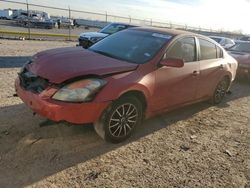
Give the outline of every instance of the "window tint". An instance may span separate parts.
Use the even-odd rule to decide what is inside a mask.
[[[195,39],[190,37],[191,38],[186,38],[177,40],[168,50],[166,54],[167,59],[168,58],[172,58],[183,59],[185,63],[186,62],[192,62],[196,60],[196,52]]]
[[[216,45],[211,42],[208,41],[203,39],[199,39],[200,47],[200,53],[201,51],[200,60],[216,59],[217,57],[217,52]]]

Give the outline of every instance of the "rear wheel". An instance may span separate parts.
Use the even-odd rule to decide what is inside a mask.
[[[112,104],[104,113],[99,121],[100,122],[95,123],[95,129],[98,135],[102,137],[106,141],[114,143],[118,143],[123,141],[130,137],[133,132],[134,131],[136,126],[140,124],[143,116],[142,105],[140,101],[137,98],[133,97],[126,96],[119,99]]]
[[[211,103],[213,104],[217,104],[221,103],[228,90],[230,83],[229,79],[226,77],[220,81],[217,85],[212,98],[211,99]]]

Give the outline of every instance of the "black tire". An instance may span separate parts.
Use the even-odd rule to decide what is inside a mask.
[[[221,103],[225,96],[229,88],[230,84],[230,80],[226,77],[224,77],[217,85],[212,97],[210,101],[213,105],[215,105]]]
[[[120,98],[112,103],[112,105],[106,109],[99,121],[94,124],[94,127],[98,135],[104,139],[105,141],[113,143],[119,143],[129,138],[139,124],[141,124],[143,117],[143,111],[141,102],[136,98],[134,97],[126,96],[121,98]]]

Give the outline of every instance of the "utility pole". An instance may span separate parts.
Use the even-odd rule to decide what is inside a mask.
[[[26,0],[27,8],[28,24],[28,29],[29,39],[31,39],[30,26],[30,16],[29,7],[28,0]]]
[[[71,40],[71,14],[70,5],[69,8],[69,40]]]

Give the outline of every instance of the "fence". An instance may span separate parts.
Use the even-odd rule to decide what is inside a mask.
[[[90,29],[91,31],[96,30],[104,26],[110,22],[119,22],[128,23],[136,25],[148,26],[170,28],[179,29],[192,31],[203,34],[204,33],[214,33],[226,35],[241,35],[236,33],[226,33],[221,31],[204,28],[189,26],[189,25],[173,23],[174,22],[160,22],[155,20],[149,19],[138,19],[136,18],[119,16],[110,14],[106,12],[104,13],[97,13],[85,11],[70,9],[70,6],[66,8],[61,8],[50,6],[28,3],[28,0],[25,2],[20,2],[9,0],[0,0],[0,9],[7,9],[14,6],[14,9],[21,9],[26,11],[28,16],[27,23],[25,26],[27,28],[16,27],[16,22],[9,21],[7,25],[2,24],[3,30],[0,29],[0,33],[5,34],[11,34],[15,33],[16,35],[20,34],[29,38],[36,37],[46,37],[61,38],[69,40],[76,39],[79,34],[89,27],[95,27]],[[50,17],[55,20],[59,18],[65,20],[65,23],[69,24],[67,29],[52,29],[49,31],[39,30],[33,27],[31,17],[31,11],[35,10],[54,14]],[[73,29],[70,25],[70,19],[74,19],[81,23],[82,27]]]

